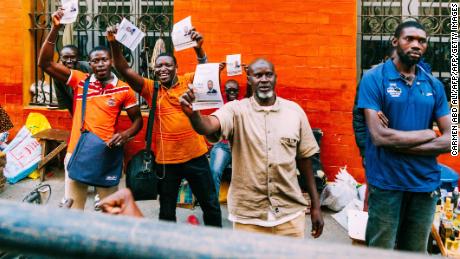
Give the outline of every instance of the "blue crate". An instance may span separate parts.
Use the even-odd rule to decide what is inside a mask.
[[[451,168],[442,164],[437,164],[440,166],[441,172],[441,189],[445,189],[449,192],[452,192],[458,185],[459,176],[458,173]]]

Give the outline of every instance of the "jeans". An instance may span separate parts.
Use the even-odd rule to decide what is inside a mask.
[[[217,195],[219,197],[220,185],[224,169],[231,163],[231,154],[230,147],[228,143],[219,142],[213,146],[210,153],[210,167],[216,189]]]
[[[214,183],[210,172],[208,160],[205,155],[204,155],[186,162],[178,164],[157,164],[157,175],[162,176],[163,169],[165,173],[164,178],[159,181],[160,207],[159,220],[176,221],[176,205],[180,184],[182,179],[185,178],[188,182],[194,195],[202,208],[204,225],[222,227],[222,222],[220,206],[215,190]]]
[[[418,252],[426,253],[427,245],[434,216],[436,203],[439,198],[439,191],[427,192],[409,192],[380,189],[372,185],[368,185],[369,191],[368,210],[369,216],[366,231],[366,242],[367,246]]]

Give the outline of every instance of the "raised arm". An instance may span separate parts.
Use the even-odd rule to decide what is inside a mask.
[[[109,26],[107,29],[107,39],[110,45],[111,50],[112,54],[113,63],[116,69],[123,77],[134,91],[141,93],[144,83],[144,78],[141,76],[128,65],[128,63],[124,57],[122,51],[120,44],[115,40],[115,36],[117,31],[117,26]]]
[[[194,48],[197,58],[199,64],[207,63],[207,57],[205,52],[202,46],[204,42],[204,39],[202,35],[193,28],[192,27],[191,38],[191,39],[196,41],[197,42],[197,46],[195,47]]]
[[[212,139],[215,134],[220,130],[220,122],[215,116],[203,115],[198,111],[193,111],[192,107],[192,103],[195,99],[195,97],[192,90],[190,88],[187,92],[182,95],[180,99],[181,107],[184,113],[188,116],[191,123],[195,131],[199,134],[208,136]]]
[[[437,124],[441,134],[440,136],[428,142],[406,149],[401,150],[399,151],[408,154],[425,155],[431,156],[433,155],[437,155],[450,152],[451,125],[450,115],[447,115],[437,119]]]
[[[63,65],[58,63],[53,60],[54,54],[55,43],[58,35],[59,30],[61,26],[60,21],[64,13],[62,7],[52,14],[52,20],[53,20],[51,29],[46,38],[41,48],[38,60],[38,65],[48,74],[54,79],[65,83],[68,79],[71,73],[70,69]]]
[[[425,143],[430,141],[436,138],[436,133],[432,130],[428,129],[424,130],[408,131],[404,131],[396,130],[389,128],[385,127],[380,118],[377,111],[370,109],[365,109],[364,112],[367,126],[369,130],[373,144],[377,146],[397,148],[406,148],[411,147]]]

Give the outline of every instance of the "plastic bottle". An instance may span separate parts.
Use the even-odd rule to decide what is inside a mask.
[[[452,202],[454,209],[457,207],[459,195],[459,188],[457,187],[455,187],[453,192],[452,195]]]
[[[444,204],[444,213],[449,212],[447,211],[452,210],[452,205],[451,196],[448,195],[446,198],[446,200]]]

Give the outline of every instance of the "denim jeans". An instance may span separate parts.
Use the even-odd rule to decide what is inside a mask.
[[[217,196],[219,196],[220,186],[221,181],[224,169],[231,163],[231,153],[229,144],[226,143],[219,142],[213,146],[210,153],[210,165],[211,171],[214,181],[215,186],[216,188]]]
[[[426,253],[427,244],[435,211],[436,202],[439,198],[439,191],[427,192],[409,192],[380,189],[372,185],[368,185],[369,191],[368,210],[369,216],[366,232],[366,243],[368,246]]]
[[[159,182],[160,206],[159,220],[176,221],[176,205],[180,184],[182,179],[185,178],[190,185],[192,191],[200,205],[203,212],[203,220],[205,225],[211,226],[222,227],[222,222],[220,205],[215,190],[214,184],[209,167],[208,159],[204,155],[186,162],[178,164],[157,164],[157,172],[160,177],[164,169],[164,178]]]

